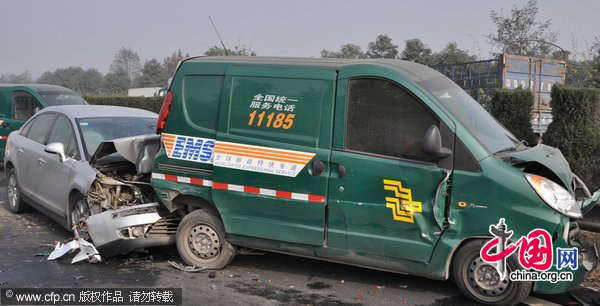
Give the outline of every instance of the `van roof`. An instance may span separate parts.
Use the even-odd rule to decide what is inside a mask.
[[[395,59],[345,59],[323,58],[306,58],[284,57],[267,57],[245,56],[201,56],[187,59],[186,62],[203,62],[210,61],[226,63],[260,64],[271,65],[292,65],[309,67],[330,68],[338,70],[349,66],[358,65],[369,65],[387,68],[395,71],[415,81],[437,77],[444,75],[435,70],[426,66],[413,62]]]
[[[37,92],[48,91],[72,91],[69,89],[61,86],[45,84],[0,84],[0,90],[3,89],[10,89],[16,87],[26,87],[31,89]]]

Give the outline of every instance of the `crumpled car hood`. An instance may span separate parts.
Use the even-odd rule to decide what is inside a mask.
[[[143,135],[121,138],[102,142],[92,156],[89,164],[94,165],[96,161],[115,152],[120,154],[123,158],[136,165],[137,174],[150,173],[152,169],[155,155],[156,155],[160,148],[160,135],[149,134],[151,135]]]
[[[551,170],[564,184],[568,189],[572,189],[573,174],[567,161],[560,151],[559,149],[541,144],[539,144],[531,148],[525,150],[506,153],[511,158],[510,163],[515,164],[519,164],[529,162],[536,162]]]

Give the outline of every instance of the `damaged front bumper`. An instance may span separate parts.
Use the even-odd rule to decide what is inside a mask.
[[[140,248],[170,245],[175,244],[175,235],[177,228],[179,218],[168,213],[161,209],[159,203],[147,203],[105,211],[88,217],[86,221],[87,231],[94,244],[98,249],[101,255],[107,257],[128,252]]]
[[[592,195],[581,202],[581,210],[584,215],[583,219],[577,221],[579,225],[582,229],[589,231],[596,232],[600,233],[600,189]]]
[[[536,281],[534,287],[534,292],[545,294],[556,294],[570,291],[578,288],[579,286],[592,271],[597,268],[599,257],[598,250],[595,244],[586,242],[581,236],[581,232],[575,223],[567,222],[560,227],[558,232],[564,232],[563,236],[559,237],[553,242],[554,254],[557,255],[556,248],[571,248],[576,247],[578,250],[578,264],[577,269],[573,270],[565,266],[562,270],[557,270],[557,266],[555,262],[547,272],[571,272],[573,276],[573,281],[559,281],[554,282],[548,281]],[[569,227],[568,231],[564,227]],[[554,260],[558,260],[556,257]]]

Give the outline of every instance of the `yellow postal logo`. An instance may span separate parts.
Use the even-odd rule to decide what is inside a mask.
[[[418,213],[422,212],[422,203],[418,201],[413,201],[411,189],[402,187],[402,183],[399,181],[384,179],[383,181],[385,190],[393,191],[395,196],[393,197],[386,197],[386,207],[392,209],[393,216],[394,220],[405,222],[414,223],[414,213]]]

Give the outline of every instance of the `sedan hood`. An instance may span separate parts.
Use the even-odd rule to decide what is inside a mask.
[[[150,134],[152,135],[143,135],[121,138],[102,142],[90,159],[90,164],[95,165],[96,161],[115,152],[120,154],[123,158],[136,165],[137,174],[150,173],[152,169],[154,158],[160,147],[160,135]]]
[[[541,144],[539,144],[531,148],[525,150],[512,152],[505,154],[509,158],[508,162],[512,164],[521,164],[535,162],[540,164],[554,173],[568,189],[572,191],[573,174],[567,161],[560,151],[559,149]]]

